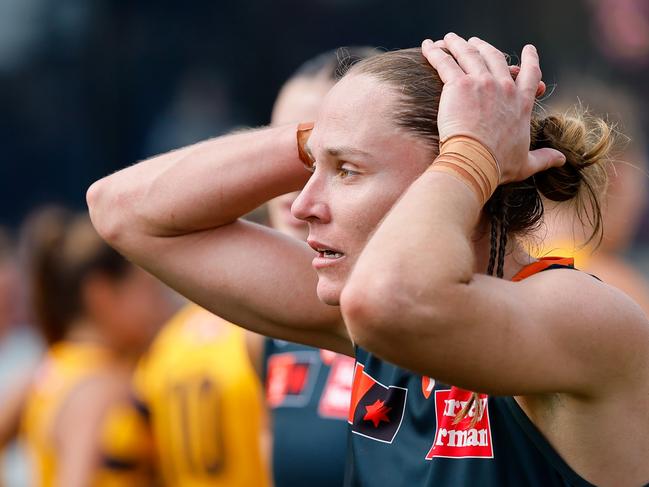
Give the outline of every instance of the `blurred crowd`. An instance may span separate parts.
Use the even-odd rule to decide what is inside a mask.
[[[544,101],[545,110],[569,111],[577,102],[613,122],[622,136],[611,168],[602,246],[592,249],[575,231],[575,211],[557,206],[531,243],[539,255],[577,255],[577,265],[625,291],[649,313],[647,179],[649,94],[649,4],[641,0],[585,0],[569,4],[552,0],[535,7],[518,2],[463,2],[461,7],[417,0],[396,16],[394,3],[380,0],[283,2],[193,2],[191,8],[176,2],[5,0],[0,5],[0,96],[4,113],[0,126],[4,158],[0,170],[0,372],[0,485],[15,487],[60,474],[84,486],[91,476],[98,485],[182,485],[209,485],[293,485],[314,469],[322,438],[341,454],[319,470],[334,473],[321,485],[340,485],[353,360],[333,354],[254,336],[184,300],[108,247],[94,232],[83,207],[84,191],[93,180],[135,160],[246,126],[314,119],[320,100],[335,81],[339,61],[372,54],[368,49],[330,53],[306,64],[285,84],[298,65],[317,54],[342,45],[373,45],[385,48],[407,47],[449,29],[479,35],[513,53],[525,42],[535,42],[545,63],[550,94]],[[305,226],[289,215],[292,196],[288,194],[250,217],[304,240]],[[306,435],[298,420],[310,421],[320,420]]]

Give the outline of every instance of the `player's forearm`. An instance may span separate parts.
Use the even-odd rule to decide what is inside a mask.
[[[427,333],[435,333],[436,323],[442,327],[453,321],[447,319],[455,303],[461,300],[462,291],[473,278],[474,251],[471,239],[480,213],[480,202],[463,183],[445,174],[427,172],[413,184],[391,211],[372,237],[363,251],[341,297],[341,308],[353,339],[371,349],[391,341],[390,336],[409,334],[417,339],[423,336],[410,333],[424,322]]]
[[[87,198],[92,220],[101,235],[113,243],[118,243],[125,231],[158,237],[174,236],[217,227],[229,223],[275,196],[298,189],[304,184],[309,174],[302,167],[297,154],[294,125],[250,131],[216,138],[146,160],[102,179],[93,184],[88,191]]]

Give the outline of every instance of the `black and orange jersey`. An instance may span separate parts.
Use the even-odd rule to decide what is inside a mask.
[[[471,392],[411,372],[383,361],[363,349],[357,348],[352,397],[348,420],[351,433],[345,485],[354,487],[384,485],[415,486],[469,486],[478,485],[486,487],[526,486],[531,487],[594,487],[581,477],[564,461],[527,416],[513,397],[478,396],[483,408],[472,407],[465,418],[456,424],[455,418],[471,398]],[[573,259],[547,258],[526,267],[512,280],[517,281],[548,269],[573,267]]]
[[[139,411],[147,419],[153,439],[156,461],[165,485],[186,487],[217,486],[240,487],[267,486],[269,477],[266,464],[262,457],[260,443],[262,408],[261,386],[248,357],[243,330],[191,303],[183,309],[162,329],[139,366],[135,376],[135,397]]]
[[[266,402],[270,412],[273,435],[272,453],[273,463],[273,474],[275,487],[289,487],[299,485],[322,487],[342,485],[344,474],[347,445],[347,421],[354,368],[354,358],[298,344],[267,338],[265,345],[264,362],[266,370]]]

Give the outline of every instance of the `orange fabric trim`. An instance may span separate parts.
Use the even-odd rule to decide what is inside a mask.
[[[427,170],[434,171],[439,170],[443,167],[448,168],[443,171],[452,174],[466,182],[469,187],[473,189],[483,205],[491,196],[500,182],[501,175],[499,165],[489,150],[474,138],[463,135],[455,135],[440,143],[440,153]],[[454,173],[447,170],[453,166],[457,166]]]
[[[296,133],[298,156],[304,165],[308,168],[312,168],[313,164],[304,147],[310,136],[314,126],[314,122],[303,122],[297,125]]]
[[[574,266],[574,258],[558,257],[543,257],[538,261],[522,268],[512,279],[513,282],[517,282],[522,280],[544,270],[553,265]]]
[[[443,172],[451,175],[462,182],[468,185],[481,199],[483,202],[485,198],[482,188],[475,178],[464,168],[459,165],[443,161],[437,161],[433,170],[437,172]]]

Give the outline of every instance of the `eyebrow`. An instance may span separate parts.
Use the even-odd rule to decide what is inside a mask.
[[[330,147],[325,150],[332,156],[339,157],[345,155],[350,155],[369,156],[370,154],[362,150],[351,147],[342,146],[340,147]]]
[[[327,153],[334,157],[338,157],[346,155],[353,155],[369,157],[370,155],[369,153],[362,150],[351,147],[345,146],[339,146],[335,147],[330,147],[325,149]],[[311,149],[307,141],[305,145],[305,150],[313,159]]]

